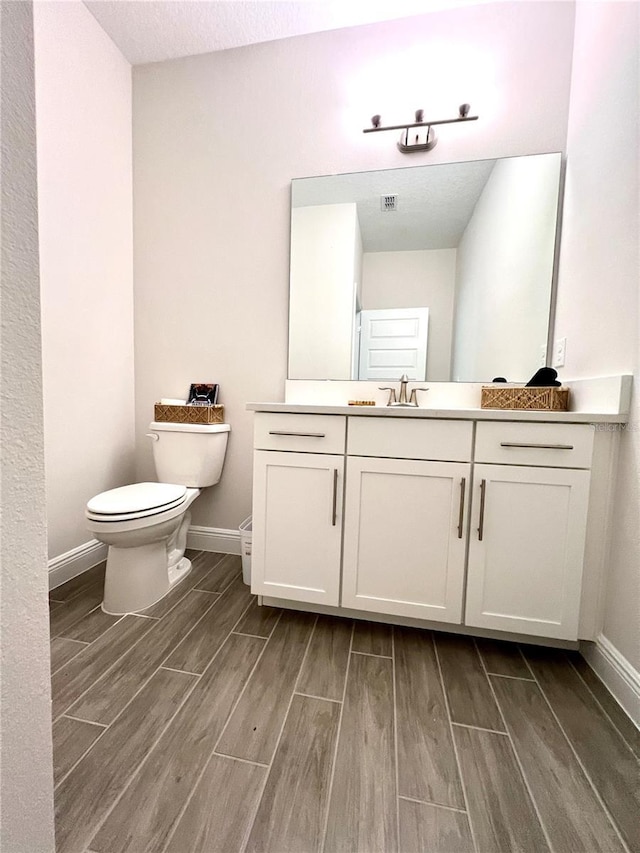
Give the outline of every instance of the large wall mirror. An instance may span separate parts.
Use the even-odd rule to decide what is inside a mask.
[[[289,379],[397,379],[404,373],[415,380],[484,382],[500,376],[514,382],[527,381],[544,360],[549,329],[560,188],[561,154],[548,154],[298,179],[292,181],[289,351]]]

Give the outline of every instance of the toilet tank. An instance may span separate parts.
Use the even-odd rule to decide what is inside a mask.
[[[225,456],[230,425],[226,424],[191,424],[151,422],[149,435],[153,439],[153,448],[154,462],[158,481],[162,483],[170,483],[192,487],[206,487],[216,484],[220,479]]]

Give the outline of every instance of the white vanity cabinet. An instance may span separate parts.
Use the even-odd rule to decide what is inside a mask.
[[[592,424],[477,418],[420,417],[415,415],[311,414],[260,411],[256,414],[254,468],[252,589],[271,604],[304,603],[336,613],[368,613],[373,618],[435,626],[448,623],[488,632],[574,641],[578,638],[594,444]]]
[[[589,425],[557,424],[480,423],[477,427],[465,618],[465,625],[550,638],[577,640],[589,493],[593,430]]]
[[[349,427],[345,502],[342,607],[459,624],[462,620],[467,514],[471,467],[472,424],[466,422],[398,420],[379,418],[352,418]]]
[[[339,605],[340,566],[342,531],[342,498],[344,479],[345,417],[298,415],[276,415],[265,413],[256,417],[254,463],[253,502],[252,591],[263,595],[318,604]]]

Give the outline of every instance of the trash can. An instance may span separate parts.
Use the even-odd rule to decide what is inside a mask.
[[[240,524],[239,529],[241,541],[241,555],[243,582],[249,586],[251,583],[251,558],[252,536],[252,516],[250,516]]]

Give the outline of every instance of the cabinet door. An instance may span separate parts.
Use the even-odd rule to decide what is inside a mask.
[[[390,459],[348,457],[345,517],[342,605],[350,608],[455,623],[461,623],[470,464]]]
[[[252,592],[278,598],[333,605],[339,605],[339,593],[342,501],[344,456],[268,451],[255,451],[254,456],[254,482],[252,550]]]
[[[465,623],[470,626],[495,629],[538,636],[573,640],[577,639],[590,473],[586,471],[476,464],[474,471],[474,489],[470,540]]]

